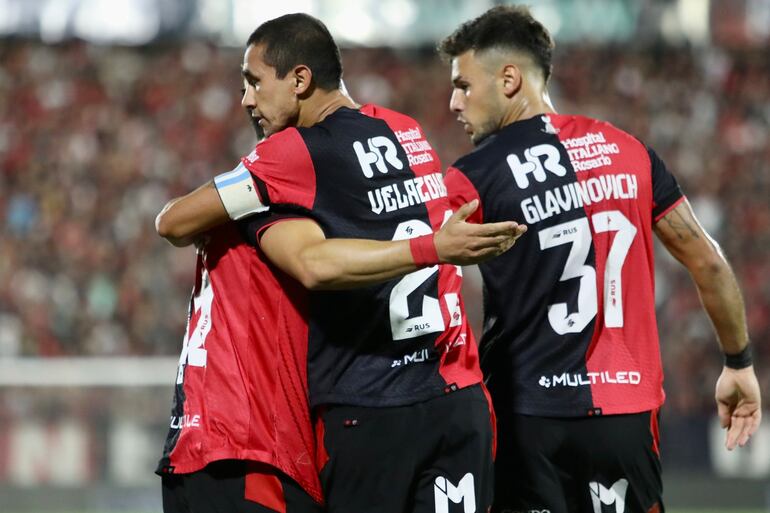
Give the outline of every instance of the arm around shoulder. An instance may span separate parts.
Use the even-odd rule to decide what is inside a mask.
[[[208,230],[230,220],[213,182],[209,182],[189,194],[170,200],[156,217],[155,224],[157,233],[174,245],[180,247],[192,244],[198,236]]]

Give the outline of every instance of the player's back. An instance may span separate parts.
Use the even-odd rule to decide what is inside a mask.
[[[497,409],[511,409],[518,413],[546,416],[575,416],[639,412],[652,409],[663,403],[662,378],[654,304],[654,268],[651,225],[682,197],[677,184],[654,153],[636,139],[609,124],[584,117],[551,114],[509,124],[451,167],[446,179],[454,204],[481,197],[481,212],[475,220],[486,222],[514,219],[529,225],[529,231],[510,252],[480,266],[485,282],[485,328],[481,343],[482,366]]]
[[[359,111],[343,107],[312,127],[284,130],[258,145],[254,160],[244,161],[267,192],[275,210],[282,208],[278,204],[299,206],[319,223],[328,238],[357,238],[397,240],[428,234],[439,228],[450,212],[438,158],[425,138],[420,126],[407,116],[369,105]],[[476,351],[463,311],[460,297],[461,275],[455,266],[431,266],[390,282],[354,290],[313,292],[310,297],[309,340],[309,384],[312,404],[351,404],[365,406],[394,406],[425,400],[480,381]]]
[[[247,244],[235,223],[228,223],[209,232],[198,250],[196,276],[186,333],[178,370],[170,427],[162,458],[158,466],[158,473],[188,473],[198,471],[212,461],[231,459],[260,461],[276,467],[299,483],[311,496],[320,501],[321,494],[314,462],[315,448],[306,390],[307,325],[303,318],[307,292],[274,268],[260,251]]]

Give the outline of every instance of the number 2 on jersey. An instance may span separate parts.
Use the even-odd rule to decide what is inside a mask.
[[[569,314],[567,303],[556,303],[548,306],[548,319],[555,332],[561,334],[581,332],[593,319],[598,311],[595,269],[586,263],[591,244],[591,234],[587,218],[579,218],[539,231],[540,250],[543,250],[568,243],[572,246],[559,281],[564,281],[580,277],[577,310]],[[605,266],[604,281],[604,322],[607,327],[622,327],[624,323],[622,300],[622,268],[629,250],[637,231],[636,227],[618,210],[595,213],[591,218],[594,230],[598,233],[612,231],[617,232],[612,241]]]

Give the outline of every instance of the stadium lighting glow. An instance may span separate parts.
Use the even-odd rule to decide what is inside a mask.
[[[380,6],[380,11],[389,25],[399,29],[404,29],[414,24],[418,16],[418,10],[414,3],[408,0],[385,0]]]
[[[147,0],[88,0],[79,3],[74,20],[74,34],[92,42],[106,42],[130,44],[143,44],[149,42],[157,35],[160,28],[160,17],[157,6],[154,2]]]
[[[316,1],[312,0],[283,0],[279,2],[257,2],[253,0],[233,0],[232,9],[234,35],[238,44],[244,44],[248,37],[258,25],[266,21],[289,13],[304,12],[312,15],[315,14]]]

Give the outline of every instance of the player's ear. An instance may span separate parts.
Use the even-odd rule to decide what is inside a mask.
[[[505,64],[502,69],[502,76],[503,92],[506,97],[510,98],[520,90],[522,83],[522,73],[520,68],[513,64]]]
[[[309,67],[302,65],[298,65],[293,69],[294,91],[297,96],[302,96],[310,90],[312,79],[312,72]]]

